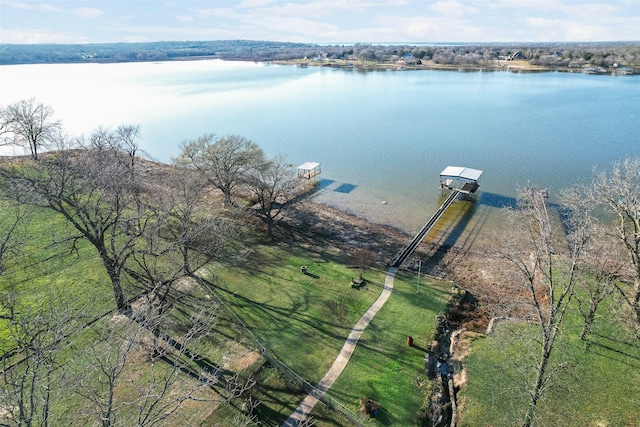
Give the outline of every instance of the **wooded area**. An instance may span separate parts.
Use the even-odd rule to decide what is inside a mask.
[[[560,43],[520,43],[451,44],[441,43],[428,44],[380,45],[361,43],[350,45],[326,45],[261,41],[229,40],[212,41],[82,44],[40,44],[26,45],[4,44],[0,53],[0,65],[15,64],[53,63],[120,62],[180,60],[211,58],[228,60],[269,61],[302,59],[310,61],[317,60],[342,60],[362,67],[365,63],[391,64],[401,61],[410,65],[419,65],[471,67],[493,67],[495,61],[507,61],[522,60],[533,66],[551,70],[574,70],[588,68],[616,68],[630,74],[640,72],[640,42]]]

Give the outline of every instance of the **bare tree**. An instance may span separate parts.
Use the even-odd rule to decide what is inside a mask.
[[[511,211],[506,233],[498,237],[502,247],[501,254],[514,268],[512,276],[512,282],[526,288],[530,300],[533,319],[539,332],[539,349],[535,369],[535,380],[528,390],[530,400],[522,426],[529,427],[534,421],[537,404],[552,382],[554,369],[550,366],[552,355],[560,337],[566,313],[574,292],[578,263],[588,238],[588,222],[579,217],[569,219],[568,254],[559,255],[553,245],[553,232],[547,211],[543,193],[535,189],[528,188],[523,191],[519,199],[519,209]]]
[[[601,226],[594,226],[590,232],[590,238],[584,252],[580,267],[581,273],[579,277],[579,283],[587,298],[577,298],[579,309],[584,321],[580,339],[584,341],[590,332],[595,321],[600,304],[612,295],[617,290],[616,285],[619,281],[625,265],[625,255],[620,247],[619,242],[613,240],[607,229]]]
[[[12,139],[7,136],[10,132],[11,120],[5,107],[0,107],[0,146],[6,146],[12,144]]]
[[[57,151],[36,162],[21,161],[4,164],[0,167],[0,176],[4,178],[4,193],[18,202],[47,208],[59,213],[72,225],[79,234],[70,238],[87,239],[96,250],[111,281],[117,308],[123,311],[129,306],[120,280],[126,264],[134,251],[137,240],[140,236],[141,224],[140,194],[141,180],[136,170],[131,168],[132,163],[128,155],[124,154],[116,134],[110,133],[95,133],[83,149]],[[109,138],[109,144],[104,144],[104,137]]]
[[[241,136],[235,135],[227,135],[219,138],[212,134],[206,134],[193,141],[184,142],[181,146],[181,154],[174,160],[177,165],[195,168],[210,184],[222,191],[225,204],[233,205],[232,193],[235,187],[243,182],[245,175],[252,165],[261,160],[264,155],[261,149],[253,142]]]
[[[176,283],[187,277],[195,277],[196,272],[224,253],[227,244],[235,234],[234,222],[213,213],[205,196],[207,190],[205,182],[200,175],[191,169],[172,168],[165,178],[156,183],[153,193],[155,197],[146,201],[145,208],[150,218],[147,222],[136,249],[132,256],[132,277],[146,283],[154,292],[150,295],[161,307],[168,308],[171,300],[170,295]]]
[[[273,227],[285,209],[291,205],[296,199],[298,186],[298,182],[293,172],[291,165],[287,163],[283,156],[277,156],[272,159],[261,162],[254,167],[249,174],[247,182],[250,190],[254,195],[258,206],[256,212],[265,223],[267,228],[267,235],[273,239]]]
[[[627,305],[634,311],[636,322],[640,323],[640,157],[627,157],[622,161],[618,161],[613,164],[610,172],[595,170],[589,193],[586,194],[592,202],[604,206],[609,214],[614,217],[613,226],[614,232],[617,238],[624,246],[629,262],[633,269],[633,276],[634,284],[631,294],[620,289],[620,293]]]
[[[358,279],[352,279],[353,283],[359,285],[364,282],[363,276],[364,272],[374,264],[375,260],[375,254],[371,251],[367,249],[363,248],[354,248],[349,254],[349,259],[352,266],[358,270]]]
[[[152,426],[164,422],[178,412],[187,401],[224,403],[240,396],[255,383],[251,380],[244,380],[223,370],[194,351],[209,339],[215,325],[217,313],[217,304],[190,301],[190,307],[181,307],[190,313],[186,317],[177,310],[160,312],[144,298],[134,305],[133,318],[119,314],[94,327],[99,338],[86,348],[80,350],[81,366],[86,367],[79,374],[75,391],[90,402],[96,416],[104,427],[127,426]],[[117,394],[120,387],[127,387],[127,395]]]
[[[142,152],[137,140],[140,134],[140,125],[120,125],[114,130],[101,127],[94,131],[88,141],[78,140],[80,146],[88,150],[107,151],[116,151],[127,155],[129,159],[130,167],[131,172],[135,170],[136,161],[139,157],[140,152]]]
[[[33,97],[10,105],[2,110],[1,127],[6,132],[10,133],[13,137],[11,140],[12,144],[25,147],[30,150],[31,156],[34,160],[38,160],[39,151],[43,148],[52,143],[58,133],[61,129],[61,122],[51,120],[54,112],[52,108],[36,101]]]
[[[49,425],[50,409],[54,393],[62,387],[54,373],[61,365],[60,349],[67,342],[67,338],[82,327],[82,315],[70,304],[66,304],[62,296],[52,296],[38,304],[18,304],[20,298],[13,293],[3,291],[0,297],[3,307],[10,313],[3,328],[3,334],[0,340],[0,348],[14,349],[5,353],[2,358],[0,397],[0,406],[6,411],[2,418],[2,425],[29,426],[39,426],[44,427]]]
[[[622,275],[625,264],[625,256],[619,243],[610,233],[608,229],[599,223],[595,211],[598,207],[590,198],[585,196],[589,191],[588,186],[578,184],[561,191],[560,198],[563,207],[561,212],[568,219],[567,224],[583,223],[585,228],[585,232],[588,237],[582,251],[582,255],[578,260],[577,282],[582,292],[578,293],[576,299],[580,312],[584,319],[583,328],[580,337],[584,342],[596,318],[597,311],[600,304],[616,290],[616,284]]]
[[[131,170],[135,170],[135,162],[139,157],[141,150],[140,146],[137,140],[140,134],[140,125],[121,125],[115,130],[115,134],[119,142],[120,148],[128,154],[131,162]]]
[[[13,205],[8,201],[0,200],[0,207],[2,210],[0,216],[0,278],[5,271],[5,264],[8,260],[17,258],[19,249],[24,243],[24,237],[22,231],[21,225],[28,221],[28,216],[23,206],[17,205]]]

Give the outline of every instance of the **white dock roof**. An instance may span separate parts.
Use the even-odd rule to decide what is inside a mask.
[[[441,172],[440,177],[456,179],[472,182],[477,182],[484,171],[480,170],[463,167],[453,166],[448,166]]]
[[[312,170],[320,166],[320,163],[316,162],[306,162],[296,168],[298,169],[305,170]]]

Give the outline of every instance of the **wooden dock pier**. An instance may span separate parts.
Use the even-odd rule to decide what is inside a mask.
[[[444,191],[451,191],[449,195],[434,214],[420,230],[410,242],[401,249],[392,263],[392,267],[399,268],[406,259],[411,255],[427,234],[431,230],[453,202],[460,194],[471,194],[475,193],[479,186],[478,181],[483,171],[461,167],[448,166],[440,175],[440,188]]]
[[[415,249],[437,222],[460,193],[460,190],[453,190],[431,218],[427,222],[415,236],[398,254],[392,264],[392,266],[397,268],[412,254]]]

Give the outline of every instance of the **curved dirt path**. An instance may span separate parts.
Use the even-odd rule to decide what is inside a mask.
[[[380,295],[376,300],[362,316],[353,328],[335,361],[328,371],[315,387],[310,394],[306,396],[287,420],[282,425],[282,427],[297,427],[308,415],[317,403],[340,375],[346,366],[353,352],[362,333],[389,297],[391,293],[397,268],[393,267],[387,271],[383,290]]]

